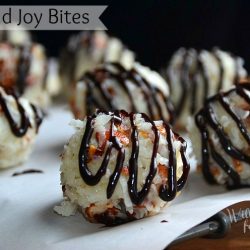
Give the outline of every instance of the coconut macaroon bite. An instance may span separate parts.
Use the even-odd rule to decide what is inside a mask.
[[[198,163],[206,180],[210,183],[225,184],[229,188],[236,188],[250,186],[250,101],[250,83],[236,84],[238,85],[226,92],[221,92],[212,97],[207,100],[204,106],[197,114],[195,118],[196,126],[194,125],[190,132],[190,136],[193,142],[193,147],[196,154]]]
[[[80,81],[78,81],[73,91],[71,102],[72,110],[76,118],[83,119],[94,112],[96,108],[106,110],[115,110],[124,109],[129,112],[139,112],[146,113],[153,120],[161,120],[173,122],[173,116],[174,114],[172,105],[169,99],[169,95],[168,86],[164,79],[156,72],[151,70],[147,67],[143,66],[138,63],[134,63],[134,65],[131,69],[127,70],[120,64],[116,63],[107,63],[98,67],[94,70],[85,74]]]
[[[8,43],[0,43],[0,85],[6,89],[13,88],[20,93],[23,97],[27,99],[31,102],[39,106],[44,107],[48,106],[50,98],[50,94],[48,90],[46,85],[47,65],[47,59],[45,55],[45,50],[43,46],[39,44],[34,44],[18,46]]]
[[[101,63],[106,62],[117,62],[121,63],[125,67],[130,67],[133,63],[135,59],[135,56],[133,52],[126,48],[124,44],[118,39],[114,37],[110,36],[104,31],[84,31],[72,36],[71,36],[68,43],[66,47],[62,52],[60,60],[60,72],[61,80],[63,84],[65,89],[68,90],[70,84],[74,84],[86,71],[92,70]]]
[[[13,93],[8,93],[0,86],[0,138],[0,169],[15,166],[25,161],[28,157],[31,151],[33,145],[40,125],[42,121],[42,115],[41,111],[32,104],[29,103],[26,99],[17,97],[17,95]]]
[[[159,213],[162,208],[175,198],[182,189],[186,182],[189,170],[188,160],[185,155],[186,145],[185,141],[171,130],[164,121],[152,121],[147,115],[139,113],[128,113],[124,111],[104,112],[98,111],[93,115],[88,117],[83,121],[76,120],[73,124],[78,129],[66,145],[62,156],[61,175],[62,188],[65,199],[61,206],[54,207],[57,213],[67,216],[75,212],[77,208],[89,222],[97,222],[109,225],[116,224],[134,219],[138,219]]]
[[[8,24],[8,29],[6,29],[6,26],[1,24],[0,25],[0,41],[10,43],[17,46],[26,46],[32,43],[32,36],[30,32],[26,30],[25,29],[23,26],[18,26],[15,24]],[[19,28],[16,27],[21,27]],[[14,29],[11,29],[12,28]]]
[[[220,90],[228,90],[237,80],[246,77],[247,73],[243,66],[243,60],[239,57],[234,56],[227,52],[218,49],[214,49],[211,51],[203,50],[198,52],[194,49],[186,49],[182,48],[175,52],[168,65],[165,75],[170,86],[171,95],[175,108],[177,119],[176,125],[181,128],[185,128],[187,123],[187,117],[192,116],[202,107],[207,97],[215,94]]]

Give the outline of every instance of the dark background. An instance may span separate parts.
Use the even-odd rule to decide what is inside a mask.
[[[70,1],[12,1],[1,1],[1,4],[33,4],[62,5],[73,4],[84,5],[105,4],[109,5],[101,18],[111,34],[121,39],[128,47],[136,52],[139,61],[156,69],[164,65],[175,50],[181,46],[192,47],[199,49],[205,48],[210,49],[215,46],[219,46],[221,49],[230,51],[245,58],[247,70],[250,70],[250,1],[246,0],[226,0],[211,1],[205,0],[201,1],[183,0],[171,0],[159,1],[155,0],[133,1],[79,1],[74,0]],[[66,43],[68,36],[74,31],[35,31],[34,34],[37,40],[42,43],[47,47],[48,54],[52,56],[57,56],[62,46]]]

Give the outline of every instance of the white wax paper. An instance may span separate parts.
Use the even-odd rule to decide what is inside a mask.
[[[25,249],[25,250],[44,249],[83,250],[94,249],[162,249],[182,233],[213,215],[227,206],[241,201],[250,200],[250,189],[244,189],[227,193],[222,187],[207,185],[201,177],[195,172],[191,173],[188,183],[180,196],[168,207],[158,215],[111,228],[105,227],[99,224],[92,224],[86,221],[81,215],[62,217],[53,212],[53,207],[61,202],[62,198],[59,169],[60,165],[59,155],[62,151],[63,146],[73,132],[72,128],[68,124],[72,118],[71,113],[62,107],[53,107],[41,127],[34,150],[28,162],[21,166],[2,171],[0,171],[0,250]],[[44,170],[42,174],[36,173],[12,177],[12,173],[29,169],[35,169]],[[162,219],[168,222],[161,223]]]

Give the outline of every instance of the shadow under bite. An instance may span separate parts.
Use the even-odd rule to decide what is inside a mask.
[[[66,217],[61,216],[55,213],[53,209],[56,205],[60,204],[61,201],[57,201],[59,202],[54,202],[41,209],[40,213],[40,217],[43,223],[47,224],[46,226],[48,227],[50,231],[55,233],[56,235],[57,233],[57,241],[65,240],[69,239],[76,238],[92,234],[105,230],[107,230],[107,228],[101,227],[104,225],[98,224],[94,224],[90,223],[87,221],[85,219],[81,214],[77,212],[76,215],[72,216]]]

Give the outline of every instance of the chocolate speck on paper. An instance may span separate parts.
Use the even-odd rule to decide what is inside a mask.
[[[12,175],[13,177],[25,174],[41,173],[43,173],[43,171],[42,170],[34,169],[27,169],[29,170],[25,170],[21,172],[14,172]]]

